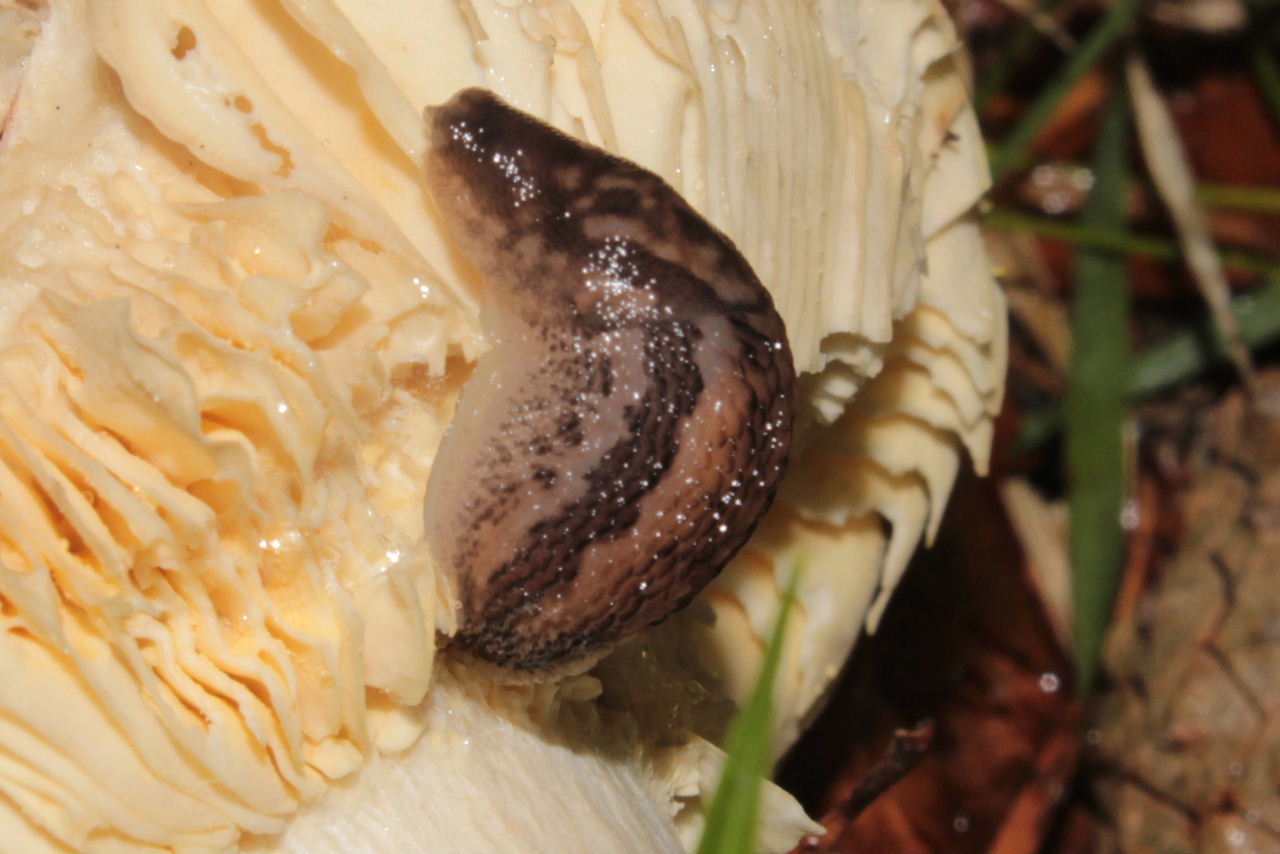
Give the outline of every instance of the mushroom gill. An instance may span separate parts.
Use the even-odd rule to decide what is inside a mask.
[[[0,661],[11,679],[0,697],[0,846],[11,850],[674,849],[697,834],[701,798],[715,783],[718,729],[749,683],[786,578],[802,553],[808,563],[783,676],[775,750],[786,748],[866,625],[872,626],[912,550],[935,529],[964,452],[982,467],[1003,379],[1005,319],[971,210],[987,179],[955,33],[936,0],[698,3],[681,0],[384,0],[225,0],[0,0]],[[437,635],[454,633],[458,618],[423,537],[424,489],[460,391],[487,345],[477,320],[483,282],[461,255],[425,183],[423,110],[472,85],[490,88],[516,107],[656,173],[739,248],[778,307],[799,372],[796,452],[776,503],[745,547],[687,612],[627,644],[590,674],[540,686],[495,686],[463,661],[437,657]],[[764,844],[782,849],[811,826],[792,800],[770,789]]]

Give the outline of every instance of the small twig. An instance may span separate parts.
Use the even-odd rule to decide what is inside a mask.
[[[873,765],[847,796],[841,799],[821,820],[827,833],[805,837],[793,851],[798,852],[825,851],[847,826],[857,819],[876,799],[910,772],[929,750],[935,735],[935,726],[932,720],[925,720],[911,729],[899,729],[895,731],[885,755]]]
[[[1155,479],[1148,476],[1139,478],[1137,486],[1137,526],[1129,532],[1127,556],[1112,616],[1113,625],[1124,623],[1132,617],[1147,586],[1155,561],[1155,544],[1160,506],[1160,490]]]
[[[1229,355],[1246,388],[1252,393],[1255,385],[1255,373],[1251,357],[1230,306],[1230,289],[1221,259],[1211,239],[1205,212],[1195,201],[1195,184],[1185,152],[1164,100],[1156,89],[1145,61],[1134,52],[1127,58],[1126,74],[1131,94],[1139,140],[1153,181],[1171,216],[1190,271],[1224,340]]]
[[[932,720],[925,720],[911,729],[896,729],[886,754],[869,771],[837,808],[849,822],[857,818],[874,800],[912,770],[923,757],[931,745],[935,734],[935,726]]]
[[[1068,54],[1076,49],[1077,43],[1070,33],[1051,14],[1053,4],[1040,4],[1023,0],[1000,0],[1004,5],[1017,14],[1021,15],[1041,35],[1050,41],[1064,54]]]
[[[1046,238],[1061,240],[1079,247],[1110,250],[1149,257],[1159,261],[1177,261],[1183,257],[1176,241],[1131,232],[1124,229],[1110,230],[1096,228],[1047,216],[1031,214],[1005,208],[992,208],[984,218],[984,225],[1000,231],[1019,232]],[[1263,274],[1280,273],[1280,264],[1258,256],[1241,252],[1224,252],[1222,259],[1227,269],[1242,273]]]

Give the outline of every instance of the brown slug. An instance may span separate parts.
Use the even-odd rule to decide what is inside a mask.
[[[467,89],[427,113],[429,187],[460,248],[485,277],[482,320],[493,341],[464,390],[430,475],[425,508],[428,544],[460,603],[459,627],[450,644],[518,681],[546,679],[585,669],[618,642],[662,620],[697,594],[739,550],[773,500],[791,445],[795,375],[784,327],[768,293],[735,247],[658,176],[626,160],[574,139],[480,89]]]

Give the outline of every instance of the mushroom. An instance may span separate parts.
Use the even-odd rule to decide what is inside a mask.
[[[693,844],[722,756],[715,742],[752,680],[789,574],[806,563],[786,648],[773,748],[780,755],[813,713],[863,627],[872,629],[917,542],[932,537],[963,454],[983,468],[1003,384],[1004,303],[988,269],[972,207],[988,181],[957,37],[937,1],[702,4],[684,0],[416,0],[412,1],[0,0],[0,618],[0,659],[12,679],[0,696],[0,840],[11,850],[676,850]],[[514,685],[440,644],[466,634],[457,588],[425,532],[424,494],[460,395],[491,343],[479,321],[485,272],[460,250],[448,204],[429,184],[426,110],[476,85],[599,150],[642,167],[734,246],[777,307],[798,375],[790,468],[751,537],[691,605],[652,628],[621,633],[549,680]],[[785,850],[813,826],[788,794],[769,786],[762,846]]]

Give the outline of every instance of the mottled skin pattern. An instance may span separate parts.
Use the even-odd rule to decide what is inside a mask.
[[[730,241],[708,224],[665,181],[636,165],[569,137],[479,89],[468,89],[428,113],[430,187],[462,250],[486,277],[484,320],[495,340],[464,392],[428,484],[426,519],[428,540],[460,603],[460,626],[451,644],[516,680],[543,679],[584,669],[617,643],[685,606],[742,546],[771,502],[789,457],[795,377],[784,328],[767,292]]]

